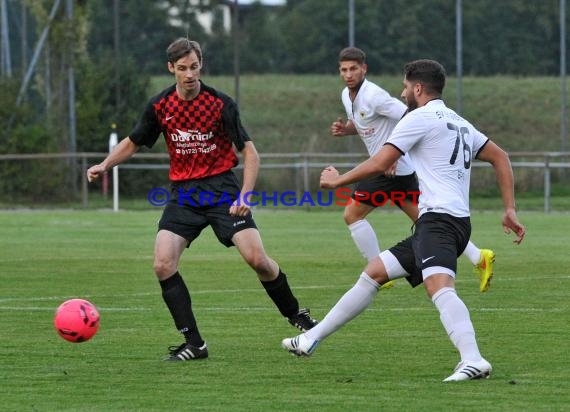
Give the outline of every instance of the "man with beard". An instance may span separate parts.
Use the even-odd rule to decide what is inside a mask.
[[[515,208],[514,179],[508,155],[472,125],[444,104],[442,97],[446,74],[442,65],[432,60],[417,60],[406,64],[404,68],[404,86],[401,96],[408,106],[408,113],[397,125],[381,151],[342,176],[331,165],[321,173],[321,188],[334,188],[359,181],[384,172],[405,153],[409,154],[417,172],[421,194],[419,200],[419,216],[412,235],[370,261],[353,287],[346,292],[320,323],[308,332],[282,341],[282,346],[297,356],[310,356],[320,342],[354,318],[372,303],[381,285],[392,279],[406,277],[413,287],[423,283],[428,295],[440,313],[440,319],[455,348],[459,351],[461,359],[454,371],[444,382],[459,381],[490,377],[492,365],[480,355],[468,309],[455,290],[457,258],[465,248],[471,233],[469,202],[469,190],[471,163],[474,158],[491,163],[495,171],[504,206],[502,223],[505,233],[515,232],[514,243],[519,244],[524,238],[526,228],[518,221]]]
[[[398,122],[407,112],[406,105],[376,84],[366,78],[367,70],[366,55],[364,51],[355,47],[346,47],[339,54],[339,74],[346,86],[342,91],[341,98],[348,120],[345,122],[340,118],[331,125],[331,135],[338,136],[359,135],[371,157],[375,155],[384,145]],[[375,194],[381,193],[391,200],[396,194],[399,200],[394,202],[414,223],[417,219],[419,211],[416,199],[419,189],[414,167],[408,155],[404,155],[385,172],[357,183],[352,194],[353,200],[344,208],[344,220],[359,251],[369,261],[380,254],[380,245],[374,230],[366,218],[379,204],[375,200]],[[479,249],[476,245],[469,241],[463,253],[474,266],[480,281],[479,287],[481,292],[487,292],[493,275],[494,252],[489,249]],[[383,287],[390,287],[393,282],[388,282]]]

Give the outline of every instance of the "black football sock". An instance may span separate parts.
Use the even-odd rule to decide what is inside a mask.
[[[190,294],[181,275],[177,272],[169,278],[159,282],[162,289],[162,296],[170,312],[175,324],[176,328],[184,335],[186,342],[194,346],[200,347],[205,343],[200,335],[192,309]]]
[[[299,310],[299,305],[288,284],[286,275],[280,270],[277,278],[271,281],[260,281],[269,296],[275,304],[282,315],[288,318],[297,314]]]

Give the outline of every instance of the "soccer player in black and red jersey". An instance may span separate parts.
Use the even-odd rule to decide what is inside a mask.
[[[242,125],[236,103],[228,96],[204,84],[200,79],[202,64],[202,53],[199,43],[181,37],[167,47],[168,70],[174,75],[176,83],[150,99],[139,121],[128,137],[124,138],[102,162],[88,169],[87,178],[91,182],[116,165],[127,160],[142,146],[152,147],[162,132],[170,158],[169,177],[172,183],[171,197],[159,222],[154,251],[154,270],[162,289],[162,295],[177,328],[185,336],[185,342],[177,347],[171,347],[167,360],[180,361],[208,358],[207,346],[200,334],[192,308],[190,294],[178,268],[182,253],[199,235],[202,230],[210,225],[220,242],[227,247],[235,246],[245,261],[253,268],[266,291],[281,313],[294,326],[304,331],[313,327],[317,322],[311,318],[308,309],[301,309],[288,284],[287,278],[275,261],[266,254],[249,206],[251,201],[244,196],[254,189],[259,167],[259,156],[253,143]],[[232,170],[238,163],[234,147],[243,155],[243,177],[241,188]]]

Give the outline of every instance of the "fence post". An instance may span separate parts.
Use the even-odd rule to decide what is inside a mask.
[[[302,163],[303,171],[303,186],[304,190],[302,194],[303,197],[305,193],[310,193],[309,182],[309,168],[308,159],[306,154],[303,154],[303,159]],[[308,211],[310,210],[310,205],[308,205],[304,208]]]
[[[113,176],[113,211],[116,212],[119,210],[119,185],[118,170],[118,166],[114,166],[112,170]],[[109,154],[118,143],[118,135],[116,131],[116,124],[112,124],[112,131],[109,138]]]
[[[82,189],[82,203],[84,209],[88,208],[88,182],[86,176],[87,166],[87,162],[86,155],[82,153],[81,160],[81,171],[82,171],[81,175]]]
[[[544,165],[545,163],[544,178],[544,213],[549,213],[550,211],[551,182],[550,164],[550,157],[549,153],[545,153],[545,160]]]

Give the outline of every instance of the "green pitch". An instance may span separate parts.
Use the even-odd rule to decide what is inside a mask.
[[[380,292],[373,305],[358,318],[321,344],[312,359],[297,359],[280,348],[280,340],[297,332],[279,315],[252,272],[233,249],[224,249],[209,230],[185,253],[180,269],[192,293],[197,320],[211,352],[206,361],[179,363],[161,362],[169,345],[181,344],[181,336],[175,331],[152,271],[153,242],[159,210],[146,212],[66,211],[0,211],[1,242],[0,267],[0,410],[15,411],[389,411],[551,411],[568,409],[568,343],[570,339],[570,255],[568,247],[569,214],[520,213],[529,233],[521,246],[515,246],[502,232],[499,212],[474,213],[472,239],[480,246],[496,250],[495,276],[489,293],[479,294],[477,281],[466,258],[460,259],[457,289],[471,311],[481,351],[495,369],[490,380],[442,385],[441,380],[450,374],[458,358],[439,321],[437,312],[421,288],[411,290],[405,281],[397,281],[394,288]],[[364,265],[342,220],[341,212],[259,211],[255,214],[268,253],[280,263],[300,301],[319,319],[355,281]],[[53,311],[65,298],[80,297],[91,300],[101,312],[101,328],[90,342],[72,345],[58,337],[52,325]],[[410,224],[401,212],[377,212],[370,217],[384,249],[410,233]]]

